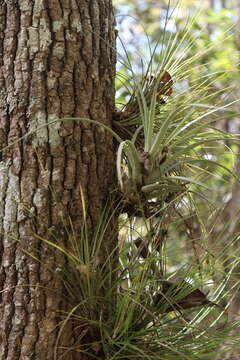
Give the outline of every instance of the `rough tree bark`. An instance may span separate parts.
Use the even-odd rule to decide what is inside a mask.
[[[113,8],[110,0],[0,0],[0,147],[1,151],[0,176],[0,291],[0,360],[25,360],[54,359],[54,348],[58,334],[58,310],[68,310],[62,296],[63,283],[51,272],[68,265],[58,252],[52,250],[42,241],[37,241],[35,234],[48,239],[54,234],[55,239],[67,246],[63,228],[63,218],[71,217],[75,234],[80,232],[82,220],[82,212],[80,186],[82,187],[87,208],[89,229],[93,229],[97,222],[110,187],[114,181],[114,148],[112,138],[106,130],[83,122],[69,121],[63,123],[58,122],[48,127],[43,125],[57,118],[70,117],[87,117],[110,125],[114,103],[115,42]],[[74,335],[69,328],[59,345],[63,347],[71,345]],[[57,359],[81,359],[80,355],[68,353],[62,357],[60,349]],[[39,131],[21,141],[17,141],[21,136],[40,127]],[[25,251],[37,257],[39,262],[31,258]],[[14,142],[9,148],[5,147]]]

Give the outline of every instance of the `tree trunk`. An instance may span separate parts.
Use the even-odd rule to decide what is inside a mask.
[[[0,173],[0,253],[1,259],[0,284],[0,360],[23,360],[54,359],[54,351],[59,331],[59,311],[69,311],[69,306],[65,300],[63,282],[55,275],[68,265],[66,258],[39,238],[49,239],[68,248],[66,232],[67,221],[70,217],[76,238],[80,235],[82,221],[82,207],[81,190],[84,194],[88,228],[93,232],[103,208],[109,190],[115,183],[114,172],[115,152],[111,135],[101,127],[78,121],[57,122],[50,126],[44,126],[57,118],[72,117],[91,118],[110,126],[114,102],[115,46],[114,21],[111,0],[50,0],[46,1],[14,0],[0,0],[0,144],[1,154]],[[70,327],[60,339],[56,359],[83,359],[79,353],[64,351],[74,343],[75,334]],[[30,131],[32,135],[16,141]]]

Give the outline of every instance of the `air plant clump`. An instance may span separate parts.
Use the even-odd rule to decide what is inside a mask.
[[[161,111],[161,107],[165,105],[168,97],[172,94],[173,81],[171,76],[168,71],[160,70],[157,76],[152,75],[141,84],[137,82],[135,91],[122,111],[117,113],[115,123],[124,130],[127,130],[126,134],[134,132],[131,140],[127,139],[120,143],[117,162],[118,177],[125,202],[125,210],[130,216],[140,214],[143,216],[149,217],[155,213],[157,208],[162,208],[165,202],[171,202],[175,196],[178,196],[185,191],[187,182],[176,180],[170,175],[180,175],[178,169],[171,166],[171,153],[168,146],[165,143],[163,127],[156,133],[156,119],[159,115]],[[135,121],[139,121],[139,117],[143,124],[137,125],[131,124]],[[169,166],[164,166],[166,161]],[[122,155],[124,159],[122,162]]]
[[[119,40],[125,53],[124,73],[119,76],[121,87],[125,86],[126,92],[129,100],[115,111],[113,125],[115,131],[122,139],[118,149],[117,164],[118,179],[128,215],[141,215],[151,217],[156,211],[159,215],[161,210],[181,200],[183,196],[193,191],[201,197],[201,189],[212,191],[201,178],[205,178],[207,173],[211,172],[222,165],[203,156],[211,144],[217,147],[224,141],[232,136],[219,131],[214,128],[215,122],[227,117],[223,110],[235,102],[218,105],[222,90],[213,91],[217,78],[222,76],[221,72],[212,74],[206,70],[208,64],[199,65],[199,59],[212,51],[212,44],[193,56],[190,52],[196,39],[192,35],[192,28],[198,14],[182,27],[185,31],[167,34],[167,25],[175,10],[169,6],[164,25],[161,30],[161,34],[153,50],[149,47],[149,56],[137,59],[138,64],[142,64],[137,71],[131,62],[132,56],[127,51],[123,43]]]

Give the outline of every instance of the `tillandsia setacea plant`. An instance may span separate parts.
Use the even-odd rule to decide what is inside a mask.
[[[236,178],[232,171],[210,156],[205,156],[224,148],[224,141],[239,142],[239,137],[224,133],[215,128],[216,122],[233,116],[234,112],[226,109],[239,99],[220,105],[221,91],[213,91],[214,82],[222,73],[208,74],[199,66],[194,65],[196,58],[207,53],[210,49],[205,49],[194,57],[188,58],[187,53],[194,41],[190,35],[192,23],[187,26],[184,36],[177,34],[169,39],[165,47],[161,44],[161,50],[158,56],[158,62],[154,63],[156,53],[151,54],[146,70],[139,74],[133,71],[133,67],[130,61],[126,65],[128,70],[127,89],[132,88],[129,99],[124,106],[116,111],[114,125],[116,131],[123,139],[118,148],[117,163],[118,178],[122,194],[123,204],[122,211],[127,213],[130,223],[128,252],[121,258],[126,282],[125,291],[134,292],[137,274],[142,267],[144,274],[144,305],[139,294],[140,307],[145,314],[141,325],[138,324],[135,330],[146,329],[158,324],[158,316],[172,311],[189,309],[204,305],[215,305],[196,285],[192,286],[183,279],[196,277],[197,272],[200,278],[207,272],[203,265],[205,253],[201,259],[196,252],[195,264],[191,264],[194,268],[195,276],[186,274],[173,282],[166,281],[166,262],[164,250],[168,234],[168,228],[171,223],[171,208],[184,219],[185,226],[194,247],[194,240],[190,223],[187,219],[184,208],[186,203],[193,213],[197,198],[202,198],[212,205],[209,196],[211,189],[206,180],[210,176],[215,176],[218,168]],[[135,223],[140,217],[148,234],[135,237],[139,228]],[[164,354],[162,358],[195,358],[177,351],[174,356]],[[222,285],[218,287],[213,295],[214,301],[221,296]],[[204,316],[198,315],[192,322],[193,327],[204,319],[206,312]],[[191,72],[199,72],[199,81],[191,80]],[[178,84],[184,80],[188,83],[179,91]],[[162,303],[163,307],[156,316],[156,305]],[[189,47],[184,47],[187,39]],[[132,320],[127,328],[131,328]],[[120,82],[124,81],[123,75]],[[204,284],[201,280],[200,287]]]
[[[217,166],[223,166],[201,155],[201,149],[207,148],[208,144],[220,142],[233,137],[218,131],[213,128],[219,113],[232,104],[227,104],[219,106],[213,105],[218,94],[212,91],[212,84],[216,78],[216,74],[208,75],[201,74],[201,69],[194,67],[194,58],[187,58],[189,48],[183,50],[185,41],[190,35],[191,23],[188,28],[184,35],[180,39],[178,34],[167,43],[165,51],[161,51],[158,57],[158,63],[154,65],[155,52],[151,56],[145,74],[140,76],[134,73],[131,63],[128,64],[133,90],[129,100],[116,114],[114,123],[116,130],[124,140],[119,145],[117,160],[117,169],[119,182],[126,204],[126,210],[127,214],[141,213],[148,218],[155,213],[165,205],[189,191],[192,185],[207,187],[199,180],[211,163]],[[173,86],[184,79],[189,83],[181,94],[173,90]],[[200,79],[199,84],[191,84],[189,69],[191,65],[191,71],[198,71]],[[198,165],[198,170],[195,176],[190,176],[191,170],[193,174]],[[202,55],[209,50],[205,49]]]

